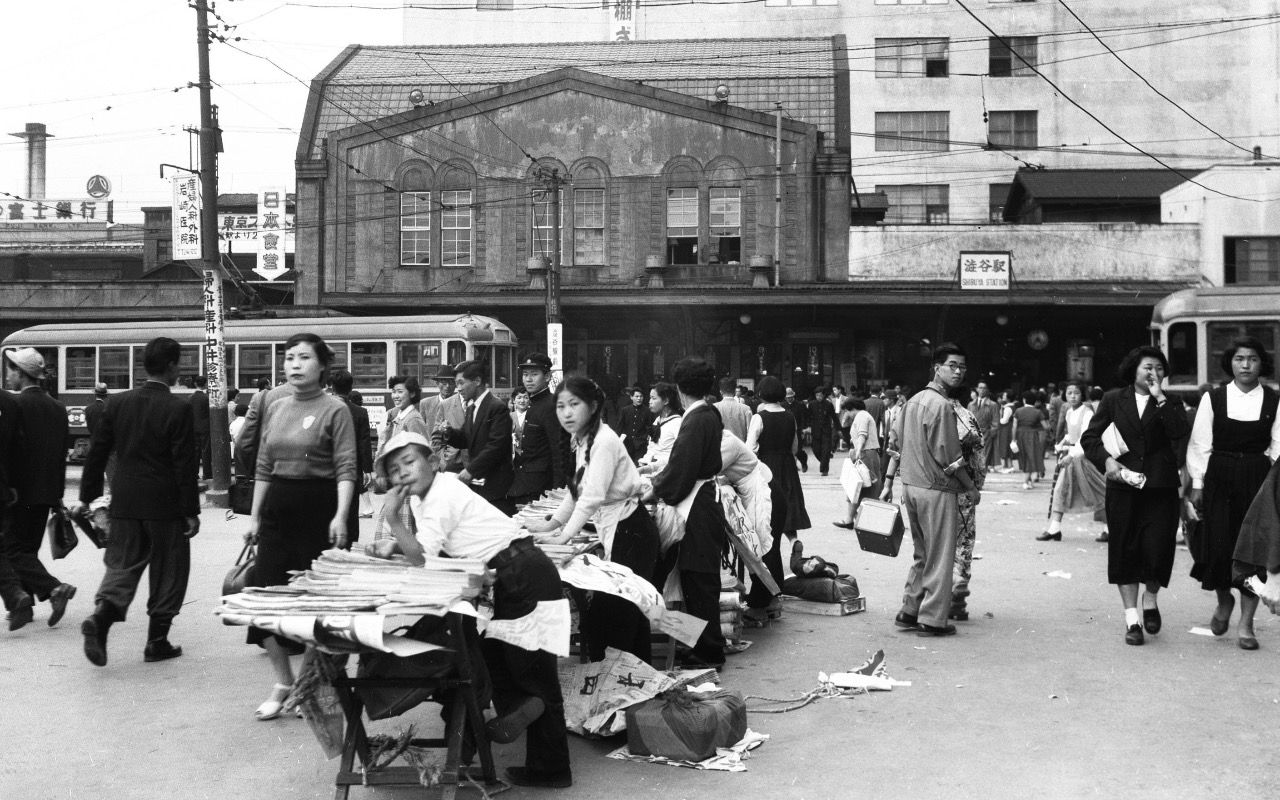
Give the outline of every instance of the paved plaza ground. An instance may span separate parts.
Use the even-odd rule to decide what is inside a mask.
[[[772,698],[794,698],[817,686],[817,672],[848,669],[883,647],[890,675],[912,686],[848,699],[823,699],[789,714],[751,714],[749,726],[772,737],[750,757],[746,773],[711,773],[605,759],[620,742],[571,739],[575,784],[557,797],[697,799],[911,798],[1244,797],[1270,793],[1280,764],[1273,735],[1280,717],[1280,620],[1261,609],[1256,630],[1262,649],[1251,654],[1237,649],[1233,632],[1217,640],[1188,632],[1208,623],[1214,600],[1187,576],[1190,556],[1180,548],[1171,587],[1160,595],[1165,630],[1141,648],[1124,645],[1119,596],[1105,581],[1106,547],[1093,541],[1100,527],[1086,516],[1068,518],[1063,542],[1038,543],[1048,500],[1047,485],[1025,492],[1017,475],[992,475],[980,509],[970,619],[953,638],[921,638],[892,627],[910,554],[909,544],[895,560],[860,552],[853,534],[831,527],[843,505],[837,481],[810,472],[802,476],[814,529],[802,533],[808,552],[823,555],[856,577],[868,602],[867,612],[844,618],[790,614],[767,629],[748,631],[753,647],[730,658],[722,677],[724,686]],[[7,800],[330,798],[337,761],[326,761],[304,721],[292,718],[262,723],[251,714],[273,683],[263,654],[213,617],[223,574],[240,548],[243,521],[206,508],[194,551],[188,602],[171,636],[187,652],[174,662],[144,664],[145,592],[135,601],[131,620],[112,629],[109,666],[95,669],[82,657],[79,621],[90,611],[102,560],[87,541],[52,571],[80,589],[61,625],[47,628],[47,605],[38,606],[35,622],[17,633],[0,633],[0,685],[6,741],[0,761],[0,798]],[[421,790],[354,788],[356,800],[422,797]],[[393,729],[408,718],[430,727],[438,717],[425,705],[383,729]],[[500,767],[518,763],[524,743],[496,748]],[[511,789],[502,798],[551,797],[551,790]]]

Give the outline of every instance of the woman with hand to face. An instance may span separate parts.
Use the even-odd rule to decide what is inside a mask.
[[[251,517],[246,539],[258,542],[257,557],[246,584],[252,586],[286,585],[291,570],[307,570],[316,556],[329,547],[345,547],[348,538],[347,519],[355,493],[357,470],[354,424],[344,401],[322,391],[335,354],[318,335],[299,332],[285,342],[284,372],[289,390],[270,402],[262,412]],[[277,681],[268,700],[259,706],[255,715],[262,721],[276,718],[292,686],[293,674],[289,658],[292,644],[258,628],[249,628],[248,642],[265,647]]]
[[[1121,364],[1119,374],[1126,387],[1106,392],[1080,441],[1088,460],[1106,477],[1105,507],[1108,531],[1108,581],[1118,586],[1124,608],[1127,645],[1143,645],[1145,632],[1156,635],[1163,623],[1156,600],[1159,589],[1168,585],[1175,555],[1175,540],[1179,517],[1179,464],[1173,441],[1188,435],[1191,427],[1181,406],[1167,401],[1162,384],[1168,369],[1167,359],[1159,349],[1147,345],[1130,351]],[[1139,583],[1145,586],[1140,617],[1137,604]]]
[[[565,545],[590,521],[594,523],[605,551],[605,558],[629,568],[637,575],[648,580],[654,573],[659,552],[659,532],[646,507],[639,501],[642,480],[621,438],[608,426],[601,423],[606,396],[594,381],[581,376],[570,376],[560,386],[556,399],[556,413],[562,427],[570,435],[576,466],[569,483],[569,491],[555,513],[547,520],[530,523],[526,528],[541,541]],[[634,604],[624,599],[596,591],[582,620],[592,661],[603,660],[607,646],[632,653],[646,662],[651,658],[650,626],[647,619]]]
[[[1217,607],[1209,623],[1213,634],[1220,636],[1227,632],[1235,601],[1230,589],[1241,586],[1233,578],[1233,555],[1245,515],[1280,451],[1280,417],[1277,413],[1280,395],[1259,382],[1274,372],[1272,358],[1257,338],[1247,337],[1235,339],[1222,354],[1221,367],[1233,380],[1208,392],[1199,403],[1188,447],[1186,467],[1192,484],[1187,498],[1202,519],[1201,533],[1190,542],[1194,563],[1190,575],[1201,582],[1202,588],[1217,594]],[[1258,648],[1252,625],[1259,598],[1247,589],[1241,588],[1241,614],[1237,631],[1239,648],[1252,651]]]

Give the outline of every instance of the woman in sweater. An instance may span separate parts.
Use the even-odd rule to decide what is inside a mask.
[[[354,497],[357,474],[355,435],[351,414],[342,400],[323,392],[334,353],[318,335],[299,332],[285,342],[284,372],[289,390],[269,401],[262,410],[251,516],[246,538],[258,542],[257,558],[246,584],[250,586],[274,586],[288,583],[290,570],[308,570],[314,558],[328,547],[344,547],[348,538],[347,517]],[[276,679],[271,695],[256,711],[257,719],[268,720],[277,717],[294,681],[287,642],[259,628],[250,628],[247,642],[265,647]]]
[[[597,384],[584,376],[569,376],[558,390],[556,408],[560,424],[571,437],[576,466],[568,492],[557,510],[549,519],[528,524],[527,529],[542,541],[563,544],[579,533],[588,521],[592,521],[600,535],[606,559],[619,563],[647,580],[654,574],[659,550],[658,530],[646,507],[639,502],[641,478],[621,438],[608,426],[601,423],[606,397]],[[595,592],[581,620],[592,661],[603,660],[608,647],[630,652],[646,662],[651,658],[650,625],[643,613],[628,600],[601,592]]]

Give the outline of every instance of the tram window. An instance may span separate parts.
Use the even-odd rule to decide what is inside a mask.
[[[238,353],[238,382],[240,386],[249,389],[256,389],[257,384],[262,378],[271,379],[271,345],[240,345]]]
[[[236,372],[235,349],[234,345],[224,345],[224,367],[225,385],[228,387],[239,386],[236,380]]]
[[[477,345],[473,347],[473,360],[478,360],[487,365],[486,378],[490,386],[494,386],[493,377],[493,347],[489,345]]]
[[[67,347],[66,352],[66,363],[65,367],[66,385],[66,390],[78,390],[93,389],[96,382],[96,347]]]
[[[1208,373],[1210,382],[1218,382],[1228,380],[1232,376],[1222,371],[1220,363],[1222,355],[1233,339],[1246,336],[1258,339],[1269,353],[1276,353],[1277,345],[1280,340],[1280,323],[1264,321],[1250,321],[1246,322],[1231,322],[1211,323],[1207,324],[1208,336]]]
[[[512,358],[514,350],[508,347],[499,347],[495,349],[494,380],[494,386],[498,388],[512,388],[513,367]]]
[[[334,359],[330,369],[330,375],[339,370],[348,370],[349,356],[349,344],[346,342],[328,342],[334,353]]]
[[[375,387],[381,390],[386,390],[387,370],[387,345],[383,342],[352,342],[349,371],[353,374],[355,387]]]
[[[447,363],[455,367],[460,363],[468,359],[465,353],[465,343],[458,341],[452,341],[447,344],[448,356]]]
[[[1171,325],[1168,332],[1168,357],[1170,365],[1169,382],[1175,384],[1198,384],[1197,353],[1198,355],[1196,323],[1185,322]]]
[[[187,345],[181,347],[179,366],[180,372],[178,385],[194,388],[194,376],[205,374],[205,369],[201,354],[201,348],[196,345]]]
[[[438,373],[441,362],[441,343],[436,341],[397,342],[397,374],[407,377],[413,376],[422,384],[432,381]]]
[[[130,376],[130,347],[124,347],[103,347],[99,349],[98,380],[111,389],[131,389]]]

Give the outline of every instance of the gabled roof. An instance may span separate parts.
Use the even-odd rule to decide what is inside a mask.
[[[423,102],[437,103],[559,69],[570,67],[710,100],[719,84],[729,86],[731,105],[771,114],[780,100],[788,117],[818,126],[836,147],[847,147],[848,114],[838,112],[841,79],[847,88],[847,62],[843,36],[827,37],[516,44],[488,44],[453,46],[350,46],[314,80],[297,152],[298,160],[318,158],[322,139],[332,131],[411,110],[409,91],[422,91]]]
[[[1035,169],[1021,168],[1016,172],[1010,196],[1011,201],[1019,190],[1038,202],[1081,200],[1157,200],[1164,191],[1184,182],[1200,170],[1184,171],[1180,174],[1168,169]]]

